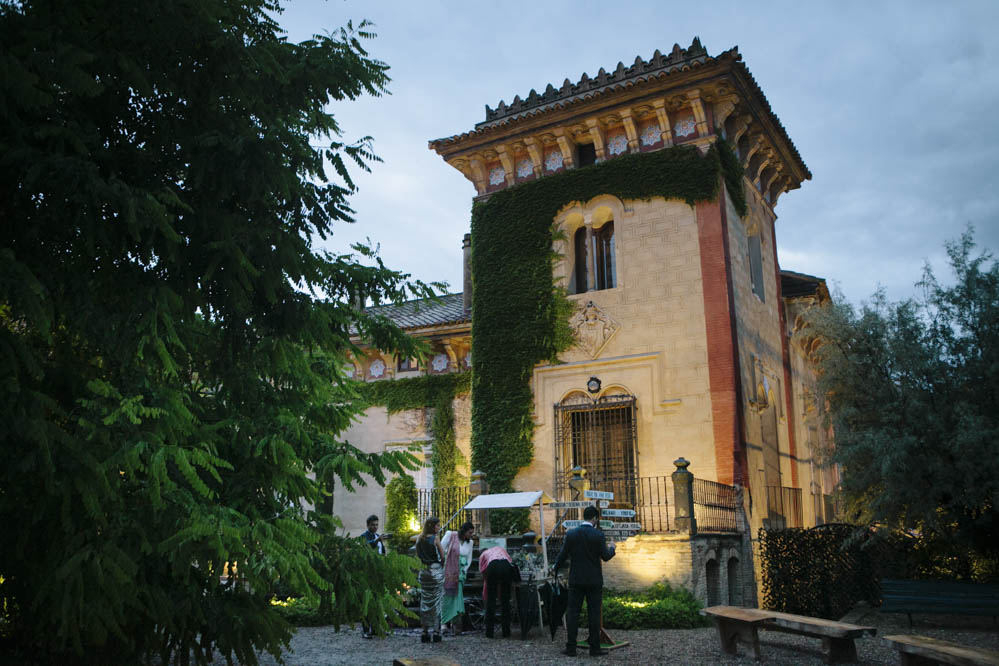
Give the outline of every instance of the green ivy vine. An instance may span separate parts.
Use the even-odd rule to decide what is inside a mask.
[[[454,423],[453,401],[456,397],[468,394],[471,388],[471,372],[466,372],[424,376],[364,383],[359,386],[362,396],[369,405],[385,406],[390,414],[412,409],[433,408],[434,414],[430,424],[433,437],[431,461],[435,486],[443,488],[464,485],[467,481],[458,469],[466,462],[457,445]]]
[[[722,176],[739,216],[746,214],[741,165],[727,142],[719,138],[704,155],[694,146],[673,147],[655,152],[629,155],[544,178],[498,192],[473,206],[471,223],[473,292],[472,346],[475,369],[472,381],[472,469],[484,471],[492,492],[511,492],[515,475],[532,461],[534,423],[531,381],[536,363],[558,361],[558,354],[571,346],[574,338],[567,322],[573,308],[563,287],[554,283],[553,264],[557,257],[552,248],[558,230],[553,228],[553,219],[564,206],[574,201],[585,202],[600,194],[611,194],[623,200],[678,199],[690,204],[717,199]],[[527,528],[527,516],[523,511],[490,516],[495,533],[516,532]]]

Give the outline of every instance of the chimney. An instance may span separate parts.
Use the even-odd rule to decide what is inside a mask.
[[[466,233],[463,238],[462,248],[463,250],[463,309],[466,314],[471,313],[472,297],[471,251],[471,234]]]

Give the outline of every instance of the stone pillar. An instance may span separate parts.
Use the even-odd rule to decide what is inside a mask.
[[[485,473],[481,471],[476,471],[471,474],[469,489],[470,499],[481,495],[488,494],[488,484]],[[478,528],[479,533],[485,535],[489,535],[490,533],[488,510],[482,510],[480,514],[482,518]]]
[[[674,530],[692,535],[696,534],[696,521],[694,515],[693,488],[693,474],[686,469],[690,463],[682,457],[673,462],[677,469],[671,476],[674,489]]]
[[[463,238],[462,246],[463,256],[463,309],[466,314],[470,313],[472,302],[472,286],[471,261],[471,237],[470,233],[466,233]]]
[[[595,272],[595,258],[592,219],[585,222],[586,245],[587,255],[586,259],[587,273],[587,291],[592,291],[596,290]]]

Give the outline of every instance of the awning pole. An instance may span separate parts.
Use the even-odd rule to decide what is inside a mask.
[[[540,528],[542,539],[542,547],[544,566],[544,576],[547,577],[549,573],[549,566],[547,554],[547,540],[544,521],[543,502],[543,496],[538,499],[539,506]]]

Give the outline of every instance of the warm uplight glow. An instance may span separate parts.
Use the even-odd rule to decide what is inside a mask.
[[[419,530],[420,528],[420,524],[418,518],[414,515],[409,522],[409,528],[414,531]]]
[[[621,601],[621,604],[633,608],[644,608],[648,606],[650,602],[636,601],[629,601]]]

